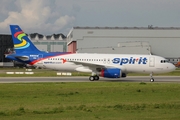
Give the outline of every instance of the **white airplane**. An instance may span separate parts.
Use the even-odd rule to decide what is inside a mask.
[[[62,71],[68,71],[89,72],[93,74],[89,77],[89,81],[99,80],[99,76],[107,78],[118,78],[125,77],[129,73],[146,73],[150,74],[150,81],[154,83],[154,79],[152,75],[155,73],[163,73],[170,72],[174,70],[175,70],[175,66],[162,57],[153,55],[144,55],[122,54],[101,54],[79,53],[57,52],[46,52],[40,51],[35,47],[31,41],[18,25],[10,25],[13,40],[14,44],[15,53],[10,54],[6,55],[6,58],[17,61],[36,66],[51,69]]]

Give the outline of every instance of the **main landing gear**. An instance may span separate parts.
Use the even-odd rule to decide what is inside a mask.
[[[89,79],[90,81],[99,80],[99,76],[95,75],[96,76],[90,76]]]
[[[154,82],[154,77],[153,79],[152,72],[150,75],[151,79],[150,77],[150,82]]]

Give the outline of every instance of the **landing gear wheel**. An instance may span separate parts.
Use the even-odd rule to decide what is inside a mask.
[[[151,77],[150,82],[154,82],[154,78],[152,78]]]
[[[99,80],[99,76],[94,76],[94,80]]]
[[[95,75],[97,76],[90,76],[89,79],[90,81],[99,80],[99,76]]]
[[[90,81],[94,81],[95,79],[95,77],[94,76],[90,76],[89,79]]]
[[[153,73],[153,71],[150,75],[151,79],[150,78],[150,82],[154,82]]]

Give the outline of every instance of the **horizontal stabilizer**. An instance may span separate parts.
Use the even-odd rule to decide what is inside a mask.
[[[27,56],[16,56],[14,57],[23,61],[28,61],[29,59],[29,57]]]

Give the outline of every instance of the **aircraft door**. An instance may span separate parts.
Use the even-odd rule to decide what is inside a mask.
[[[149,67],[154,67],[155,65],[155,58],[154,57],[150,57],[149,60]]]

